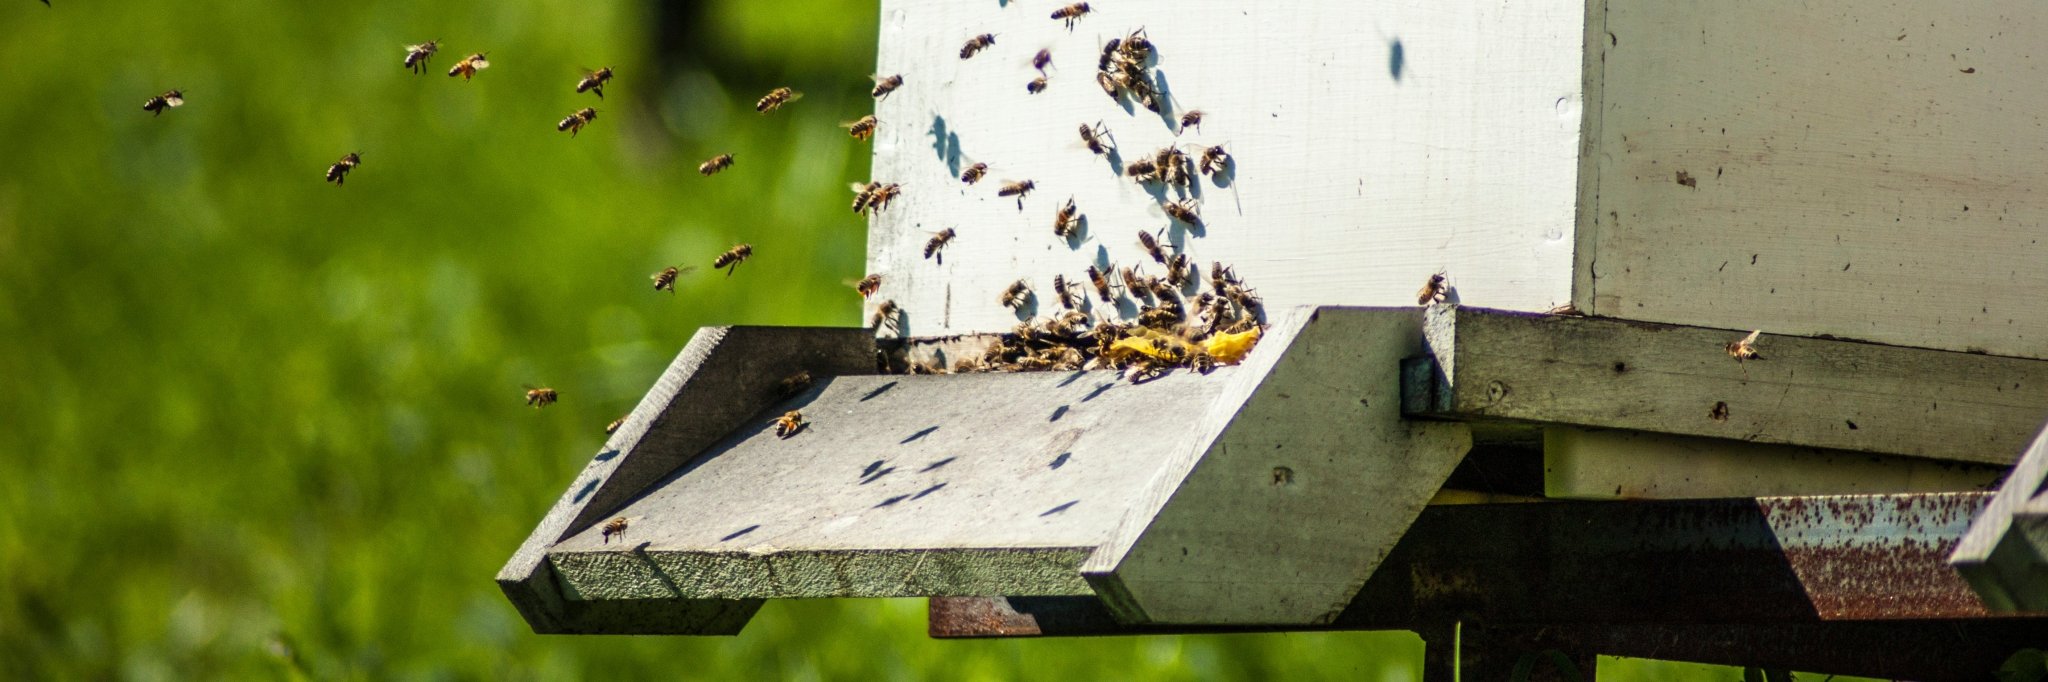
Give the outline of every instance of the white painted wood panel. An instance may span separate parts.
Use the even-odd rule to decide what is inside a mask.
[[[1169,231],[1169,238],[1205,266],[1216,259],[1232,265],[1272,305],[1323,304],[1410,305],[1427,275],[1447,269],[1463,301],[1506,309],[1541,310],[1569,301],[1581,122],[1583,3],[1439,1],[1260,3],[1213,0],[1125,0],[1101,3],[1070,32],[1048,15],[1062,2],[883,1],[878,72],[904,75],[905,85],[879,105],[873,179],[903,184],[903,197],[872,222],[868,269],[885,277],[880,296],[903,306],[905,335],[925,336],[1006,330],[1017,315],[995,303],[1001,288],[1028,277],[1046,307],[1054,273],[1079,281],[1087,264],[1139,262],[1135,233],[1169,227],[1157,198],[1081,146],[1076,127],[1103,120],[1127,162],[1169,143],[1226,144],[1237,162],[1228,188],[1204,178],[1192,194],[1203,199],[1204,232]],[[1166,117],[1113,103],[1092,80],[1101,43],[1142,25],[1155,44],[1173,115],[1192,107],[1207,113],[1201,130],[1176,138]],[[1050,231],[1056,206],[1070,196],[1087,219],[1085,236],[1070,247]],[[1050,89],[1027,94],[1031,56],[1042,47],[1053,51]],[[942,264],[921,257],[929,233],[950,227],[959,231]],[[995,191],[1005,179],[1037,183],[1022,210]],[[967,61],[957,57],[964,41],[983,32],[996,34],[996,46]],[[961,166],[989,163],[989,179],[969,188],[957,180]]]
[[[1697,3],[1617,2],[1607,3],[1599,112],[1596,207],[1581,219],[1591,238],[1579,261],[1592,275],[1581,288],[1578,305],[1598,315],[1795,334],[1830,334],[1886,343],[2048,358],[2048,193],[2048,39],[2048,4],[1982,0],[1934,4],[1896,0],[1826,0],[1794,4],[1712,0]],[[1677,182],[1680,171],[1692,177],[1692,187]]]

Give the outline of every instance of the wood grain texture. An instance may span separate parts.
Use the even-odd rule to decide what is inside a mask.
[[[1544,310],[1569,300],[1581,122],[1582,2],[1245,3],[1216,0],[1133,0],[1100,4],[1071,32],[1047,16],[1052,4],[884,0],[877,72],[904,75],[905,85],[878,105],[873,179],[903,184],[902,198],[872,221],[867,269],[886,278],[877,300],[893,299],[905,309],[905,334],[927,336],[1006,330],[1017,316],[996,304],[997,293],[1014,279],[1030,279],[1045,310],[1054,273],[1079,282],[1086,265],[1139,263],[1138,231],[1158,231],[1199,263],[1230,263],[1273,306],[1313,304],[1409,305],[1428,274],[1445,269],[1464,300],[1510,309]],[[1103,121],[1127,163],[1168,144],[1225,144],[1237,161],[1225,184],[1203,177],[1189,194],[1202,200],[1203,231],[1170,225],[1158,202],[1180,194],[1142,188],[1081,145],[1076,128]],[[1173,115],[1191,108],[1207,113],[1201,128],[1178,137],[1164,116],[1112,102],[1092,80],[1102,42],[1142,26],[1155,44]],[[1055,207],[1071,196],[1085,218],[1085,236],[1066,244],[1051,233]],[[1054,54],[1050,89],[1033,96],[1023,86],[1038,74],[1026,62],[1042,47]],[[941,262],[921,257],[930,232],[958,229]],[[996,46],[966,61],[957,58],[962,42],[985,31],[996,35]],[[1023,207],[994,193],[1005,179],[1036,182]],[[956,176],[975,161],[990,164],[989,179],[968,188]]]
[[[1727,439],[1553,426],[1544,428],[1544,497],[1559,499],[1694,499],[1756,496],[1968,492],[1992,490],[2008,470],[2004,466],[1970,464],[1787,445],[1735,441]]]
[[[1443,372],[1433,406],[1410,412],[1632,430],[2003,465],[2015,462],[2039,423],[2048,400],[2048,363],[2044,361],[1803,337],[1764,335],[1756,345],[1762,358],[1738,363],[1724,349],[1747,331],[1564,316],[1552,316],[1441,305],[1431,307],[1427,324],[1431,354]]]
[[[1920,2],[1827,0],[1789,5],[1714,0],[1693,3],[1607,2],[1601,64],[1600,111],[1589,117],[1600,141],[1597,174],[1581,180],[1597,185],[1579,223],[1582,234],[1580,308],[1604,316],[1802,335],[1827,334],[1893,344],[2048,358],[2048,198],[2038,188],[2048,184],[2048,125],[2039,114],[2048,101],[2048,64],[2039,35],[2048,24],[2048,4],[1980,0],[1943,4],[1936,13]]]
[[[1300,625],[1325,622],[1339,613],[1399,539],[1470,447],[1470,432],[1464,425],[1403,420],[1400,408],[1400,359],[1421,350],[1419,309],[1293,308],[1279,313],[1260,348],[1201,417],[1189,419],[1160,474],[1138,492],[1123,525],[1082,567],[1090,582],[1121,621],[1131,623]]]
[[[2048,611],[2048,428],[2044,428],[2035,438],[2025,454],[1984,510],[1979,512],[1948,561],[1995,612]]]

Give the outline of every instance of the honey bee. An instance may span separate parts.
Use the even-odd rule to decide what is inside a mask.
[[[870,325],[879,329],[886,329],[894,332],[899,330],[899,323],[900,309],[893,300],[885,300],[878,304],[870,319]]]
[[[609,66],[588,72],[577,84],[575,91],[580,94],[586,92],[593,92],[603,100],[603,87],[613,78],[613,71]]]
[[[887,204],[900,194],[900,184],[871,182],[865,183],[853,183],[850,188],[857,194],[851,209],[856,213],[870,215],[886,208]]]
[[[1053,228],[1054,234],[1064,239],[1072,239],[1079,227],[1078,210],[1071,196],[1057,211]]]
[[[1049,79],[1043,75],[1034,79],[1027,83],[1027,92],[1031,94],[1037,94],[1043,92],[1049,85]]]
[[[1147,159],[1140,159],[1126,165],[1124,171],[1125,175],[1141,183],[1156,181],[1159,177],[1159,170],[1154,161]]]
[[[1242,284],[1233,269],[1225,266],[1218,261],[1212,261],[1212,266],[1210,272],[1210,281],[1213,291],[1221,292],[1231,285]]]
[[[1136,266],[1127,266],[1119,269],[1119,274],[1124,287],[1134,298],[1149,295],[1151,290],[1148,277],[1142,275]]]
[[[1056,274],[1053,279],[1053,289],[1063,308],[1071,310],[1077,308],[1082,301],[1082,296],[1076,291],[1074,287],[1070,287],[1062,275]]]
[[[961,172],[960,178],[962,182],[968,185],[973,185],[983,178],[986,174],[988,167],[986,163],[974,163]]]
[[[956,360],[951,371],[955,374],[981,372],[987,371],[990,369],[987,363],[984,359],[976,357],[963,357]]]
[[[1121,38],[1112,38],[1103,45],[1098,61],[1098,71],[1107,71],[1111,67],[1112,62],[1119,53],[1121,42]]]
[[[998,197],[1016,197],[1018,209],[1023,210],[1022,201],[1028,193],[1035,189],[1035,183],[1029,180],[1007,182],[997,192]]]
[[[1088,314],[1078,310],[1067,310],[1061,314],[1047,319],[1045,327],[1048,333],[1056,335],[1069,335],[1076,329],[1085,329],[1088,322]]]
[[[1161,305],[1143,307],[1138,318],[1138,325],[1158,329],[1169,329],[1180,323],[1184,319],[1184,315],[1178,304],[1170,305],[1166,304],[1167,299],[1161,299]]]
[[[1545,312],[1549,315],[1574,316],[1584,316],[1585,314],[1576,308],[1574,304],[1566,303],[1566,304],[1554,307]]]
[[[539,387],[529,387],[525,394],[527,404],[538,409],[554,403],[558,400],[558,392],[551,388]]]
[[[427,63],[431,56],[438,51],[438,40],[431,40],[424,43],[404,47],[406,54],[403,62],[404,66],[417,74],[424,73]]]
[[[1726,346],[1726,353],[1739,362],[1754,359],[1762,359],[1754,345],[1760,337],[1761,330],[1751,331],[1745,338],[1730,342]]]
[[[1039,71],[1043,74],[1045,70],[1051,63],[1051,53],[1049,49],[1040,49],[1034,56],[1031,62],[1033,68]]]
[[[1179,308],[1180,304],[1177,298],[1178,291],[1169,281],[1156,278],[1147,278],[1146,283],[1151,289],[1152,296],[1162,305],[1170,305],[1175,308]],[[1167,276],[1171,279],[1172,273]]]
[[[1166,264],[1167,269],[1166,280],[1174,289],[1183,289],[1193,276],[1199,270],[1198,266],[1192,268],[1187,256],[1183,253],[1176,253],[1169,258]]]
[[[1440,272],[1431,275],[1424,285],[1417,293],[1418,305],[1425,305],[1446,300],[1448,288],[1446,280],[1446,273]]]
[[[728,277],[732,275],[740,264],[752,255],[752,246],[747,243],[742,243],[721,254],[715,259],[713,265],[714,269],[727,269]]]
[[[854,289],[864,298],[870,297],[879,290],[882,282],[882,277],[878,274],[871,274],[853,284]]]
[[[1134,64],[1139,64],[1145,61],[1151,54],[1153,46],[1145,34],[1145,29],[1141,27],[1128,34],[1121,42],[1118,53],[1124,61]]]
[[[344,184],[346,175],[352,171],[360,162],[360,152],[347,154],[338,161],[330,166],[326,173],[326,180],[335,183],[338,187]]]
[[[961,49],[959,55],[962,60],[969,59],[977,53],[995,44],[995,37],[991,34],[982,34],[969,39]]]
[[[1167,146],[1155,152],[1153,162],[1160,178],[1170,185],[1185,187],[1192,182],[1188,172],[1189,161],[1185,153],[1176,146]]]
[[[587,107],[574,112],[558,123],[557,131],[570,131],[574,138],[585,125],[596,118],[598,113],[596,109]]]
[[[793,396],[809,388],[814,381],[809,371],[799,371],[786,377],[778,382],[778,391],[783,397]]]
[[[1210,146],[1201,153],[1198,170],[1202,175],[1209,175],[1224,172],[1231,161],[1231,157],[1222,145]]]
[[[605,432],[607,436],[615,434],[617,430],[623,426],[628,417],[622,416],[605,426]]]
[[[901,192],[901,186],[896,183],[884,183],[874,188],[869,202],[872,209],[877,212],[885,209]]]
[[[701,175],[709,176],[731,167],[734,161],[734,155],[726,153],[714,157],[700,164],[698,169]]]
[[[1052,13],[1050,18],[1064,21],[1068,30],[1072,30],[1076,22],[1091,11],[1090,5],[1086,2],[1078,2],[1058,9]]]
[[[1086,274],[1097,293],[1099,299],[1105,304],[1114,302],[1114,296],[1110,282],[1096,266],[1090,264],[1086,269]]]
[[[1096,81],[1099,87],[1109,96],[1113,99],[1119,98],[1119,85],[1116,79],[1107,71],[1099,71],[1096,75]]]
[[[779,438],[787,439],[802,430],[807,424],[798,410],[791,410],[775,420],[776,432]]]
[[[843,123],[839,126],[848,129],[849,135],[858,140],[867,141],[871,139],[879,123],[878,119],[874,115],[870,114],[854,121]]]
[[[672,266],[663,269],[652,276],[654,290],[659,291],[666,290],[673,294],[675,290],[675,283],[679,276],[694,270],[695,266],[683,267]]]
[[[1198,200],[1190,198],[1179,202],[1162,204],[1161,209],[1174,219],[1191,226],[1198,226],[1202,225],[1198,210],[1200,205]]]
[[[1179,130],[1175,131],[1177,136],[1191,127],[1199,131],[1204,114],[1200,109],[1186,111],[1180,119]]]
[[[448,76],[453,77],[459,75],[468,81],[480,70],[488,68],[490,64],[485,53],[472,53],[461,60],[449,70]]]
[[[1161,106],[1156,92],[1147,87],[1133,88],[1137,95],[1139,102],[1144,108],[1153,113],[1161,113]]]
[[[165,108],[173,108],[182,106],[184,102],[182,90],[174,89],[148,99],[142,107],[144,111],[148,111],[155,115],[160,115]]]
[[[1140,231],[1138,240],[1140,245],[1148,255],[1161,264],[1166,264],[1168,259],[1161,244],[1153,233]]]
[[[942,249],[957,235],[953,228],[946,228],[933,235],[926,245],[923,252],[924,258],[930,259],[939,254]],[[944,262],[941,256],[940,262]]]
[[[787,87],[778,87],[765,95],[757,101],[756,110],[763,115],[775,111],[784,105],[801,99],[802,94]]]
[[[1097,155],[1104,155],[1111,146],[1105,143],[1107,137],[1107,130],[1099,120],[1094,126],[1083,124],[1079,125],[1079,135],[1084,144],[1091,152]]]
[[[1027,282],[1020,279],[1007,287],[999,297],[999,305],[1016,310],[1021,310],[1030,300],[1032,293]]]
[[[601,533],[605,544],[609,543],[613,536],[618,536],[623,543],[623,537],[629,527],[629,523],[626,517],[621,516],[612,519],[605,523],[602,528]]]
[[[875,83],[870,95],[877,100],[883,100],[905,82],[901,74],[886,76],[870,76]]]

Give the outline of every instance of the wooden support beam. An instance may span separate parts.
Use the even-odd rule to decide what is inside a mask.
[[[2048,428],[2043,429],[1989,504],[1977,517],[1949,560],[1994,611],[2048,611]]]
[[[1410,416],[1577,425],[1994,464],[2015,462],[2048,405],[2048,361],[1881,345],[1836,339],[1764,335],[1755,345],[1760,358],[1737,362],[1724,348],[1749,332],[1574,316],[1538,315],[1439,304],[1427,312],[1428,355],[1407,364],[1405,404]]]

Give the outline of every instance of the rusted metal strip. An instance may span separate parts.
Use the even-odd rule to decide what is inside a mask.
[[[1324,629],[1419,629],[1429,624],[1463,620],[1496,625],[1716,623],[1744,624],[1987,618],[1987,608],[1943,560],[1989,496],[1982,493],[1796,497],[1705,500],[1463,505],[1427,509],[1342,614]],[[1118,624],[1094,598],[1018,597],[1007,599],[932,599],[930,629],[933,637],[1051,636],[1194,632],[1256,631],[1260,628],[1131,628]]]

